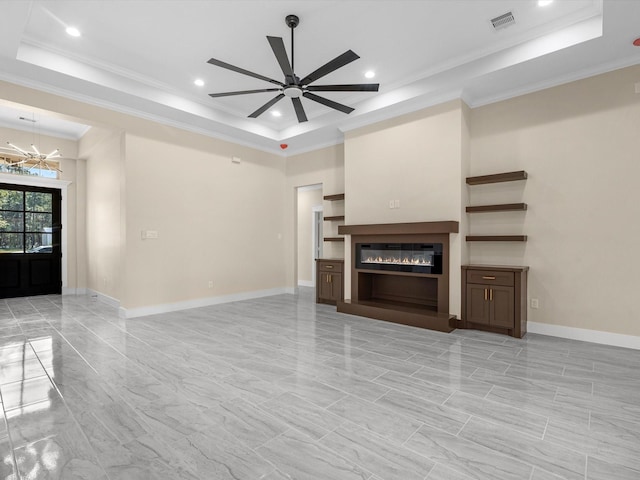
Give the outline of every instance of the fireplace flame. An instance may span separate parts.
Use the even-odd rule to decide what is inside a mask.
[[[429,266],[433,266],[433,265],[430,259],[428,260],[422,257],[408,258],[410,257],[392,257],[394,256],[386,257],[379,256],[375,257],[368,257],[361,262],[363,263],[376,264],[399,265],[408,265]]]

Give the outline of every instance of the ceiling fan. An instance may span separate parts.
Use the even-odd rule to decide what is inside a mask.
[[[353,112],[353,108],[320,96],[311,92],[362,91],[377,92],[380,84],[309,85],[332,72],[360,58],[357,54],[349,50],[335,58],[301,79],[294,72],[294,30],[299,23],[299,18],[295,15],[288,15],[285,19],[286,24],[291,30],[291,64],[289,61],[282,38],[266,36],[285,77],[284,82],[279,81],[212,58],[207,63],[217,66],[278,85],[278,88],[271,88],[208,94],[212,98],[256,93],[271,92],[279,92],[278,95],[252,113],[247,117],[256,118],[273,106],[283,98],[287,97],[291,99],[299,122],[304,122],[308,121],[300,96],[347,114]]]

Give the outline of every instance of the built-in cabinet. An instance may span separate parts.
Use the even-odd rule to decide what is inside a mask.
[[[343,272],[344,260],[340,259],[316,259],[316,302],[335,305],[344,299],[343,276]]]
[[[511,335],[518,338],[522,338],[526,332],[527,312],[527,277],[528,267],[521,266],[462,265],[462,328],[473,328]]]

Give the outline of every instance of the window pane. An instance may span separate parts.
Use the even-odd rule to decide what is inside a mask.
[[[31,233],[25,235],[26,249],[26,253],[52,253],[52,233]]]
[[[0,211],[0,232],[5,231],[22,232],[24,224],[23,223],[23,212],[14,212]]]
[[[53,247],[51,244],[53,239],[51,238],[53,237],[51,233],[27,233],[25,236],[25,249],[26,253],[53,253]]]
[[[0,189],[0,210],[23,210],[23,192],[21,191],[8,190]]]
[[[26,196],[26,211],[43,212],[52,212],[52,194],[48,193],[36,192],[25,192]]]
[[[23,253],[23,235],[18,233],[0,233],[0,253]]]
[[[26,219],[26,231],[33,232],[50,232],[52,225],[52,214],[48,213],[25,213]]]

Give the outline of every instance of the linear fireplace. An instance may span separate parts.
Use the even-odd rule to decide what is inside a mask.
[[[455,328],[455,316],[449,313],[449,266],[450,234],[458,232],[459,224],[455,221],[397,224],[349,225],[339,226],[339,233],[351,235],[351,298],[338,303],[338,311],[409,325],[449,332]]]
[[[442,243],[356,243],[356,268],[368,270],[380,270],[419,273],[442,274],[442,256],[443,250]]]

